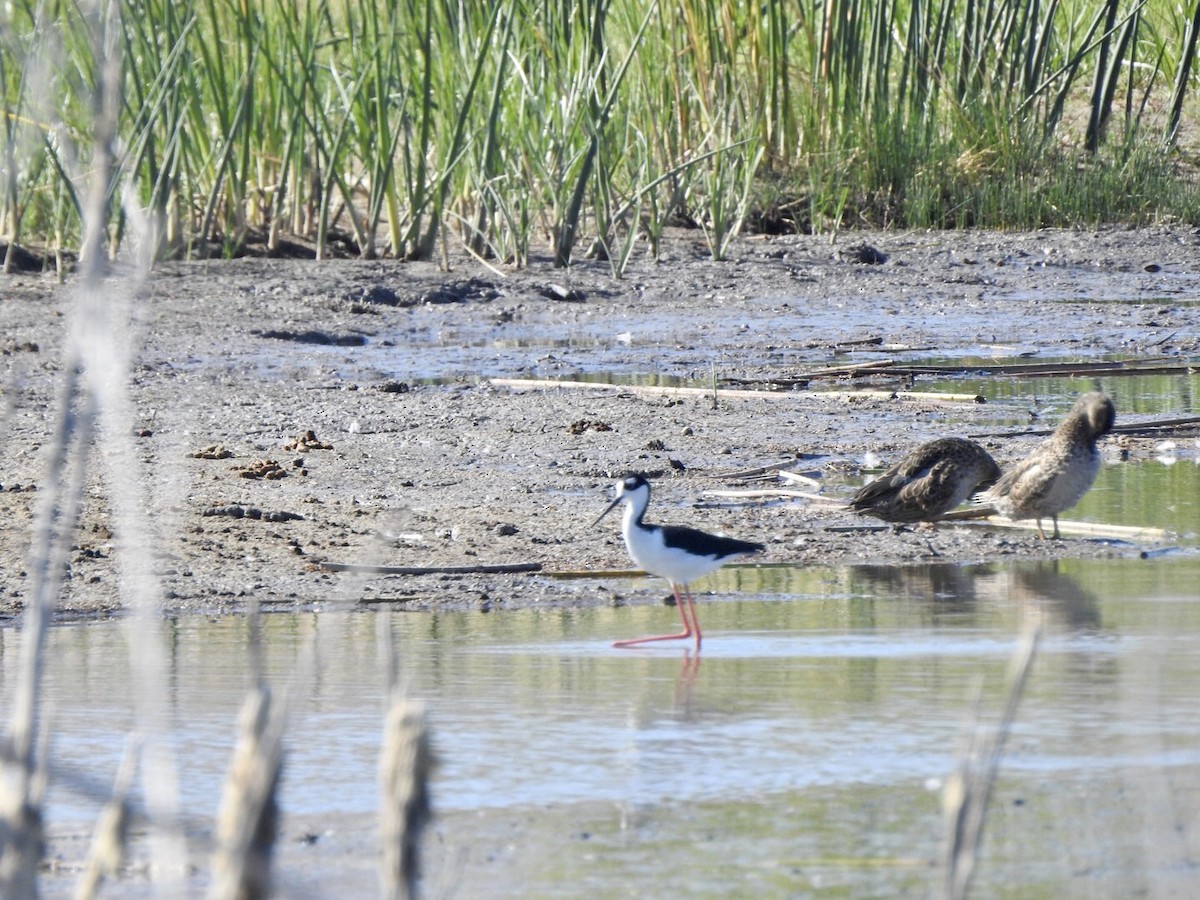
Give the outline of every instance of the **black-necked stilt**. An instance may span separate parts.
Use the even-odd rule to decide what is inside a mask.
[[[1041,519],[1048,516],[1054,520],[1054,539],[1060,538],[1056,515],[1076,504],[1090,488],[1100,468],[1101,461],[1096,439],[1110,432],[1115,422],[1115,410],[1112,401],[1104,393],[1092,392],[1080,396],[1053,434],[979,497],[980,502],[992,503],[1001,514],[1013,519],[1036,518],[1039,535],[1045,539]]]
[[[681,633],[652,636],[614,642],[615,647],[627,647],[649,642],[694,637],[697,650],[701,642],[701,633],[688,585],[695,580],[719,568],[731,559],[764,550],[763,544],[720,536],[683,526],[645,524],[644,517],[650,498],[650,484],[642,475],[628,475],[617,483],[614,500],[597,519],[595,525],[620,503],[625,503],[622,525],[622,532],[629,554],[637,565],[646,572],[666,579],[671,585],[684,627]]]
[[[958,438],[942,438],[921,445],[853,495],[849,502],[850,507],[860,512],[889,522],[904,523],[931,521],[957,506],[977,491],[997,481],[1001,475],[1000,467],[985,449],[972,441]]]

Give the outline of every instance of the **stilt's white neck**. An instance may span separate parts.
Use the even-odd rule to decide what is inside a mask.
[[[622,531],[627,536],[643,525],[642,519],[648,506],[650,496],[649,487],[643,487],[624,495],[627,501],[624,505],[622,524]]]

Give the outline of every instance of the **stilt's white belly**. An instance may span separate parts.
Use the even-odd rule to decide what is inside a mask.
[[[646,531],[629,526],[623,529],[624,539],[630,555],[638,567],[651,574],[664,578],[673,584],[686,585],[719,568],[730,557],[696,556],[687,553],[680,549],[666,546],[661,531],[657,529]]]

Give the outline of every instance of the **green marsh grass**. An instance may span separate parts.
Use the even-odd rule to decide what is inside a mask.
[[[655,254],[667,222],[698,224],[718,258],[747,220],[762,222],[783,207],[791,228],[834,231],[843,227],[1023,227],[1200,219],[1200,195],[1194,174],[1195,136],[1185,129],[1193,94],[1200,3],[1184,15],[1145,0],[841,0],[640,4],[627,0],[581,0],[568,4],[507,0],[488,5],[426,2],[335,4],[209,0],[193,5],[115,0],[108,16],[121,63],[116,145],[105,232],[110,254],[123,246],[130,207],[145,211],[156,257],[233,256],[252,251],[433,258],[440,240],[459,242],[478,255],[518,265],[543,246],[566,266],[581,245],[598,249],[619,275],[639,246]],[[84,241],[78,173],[94,166],[88,146],[98,65],[89,34],[95,15],[87,5],[18,0],[0,18],[0,89],[6,97],[0,184],[0,241],[75,256]]]

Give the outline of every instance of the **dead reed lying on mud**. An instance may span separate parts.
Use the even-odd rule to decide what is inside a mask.
[[[492,378],[487,381],[493,386],[517,390],[534,390],[545,389],[613,391],[641,396],[662,396],[703,397],[733,399],[769,399],[796,398],[826,402],[874,400],[892,400],[939,404],[972,404],[982,402],[983,398],[977,395],[930,392],[857,390],[853,391],[788,391],[720,389],[674,386],[620,384],[569,380],[510,378]]]
[[[508,574],[540,571],[543,564],[536,562],[501,564],[479,564],[455,566],[398,566],[364,563],[345,563],[329,561],[321,561],[320,567],[329,571],[344,572],[354,572],[364,574],[405,575],[458,574]]]
[[[1179,375],[1194,372],[1200,365],[1200,361],[1186,362],[1168,358],[1129,361],[1030,363],[980,363],[953,365],[904,364],[891,359],[887,359],[808,370],[783,377],[777,376],[759,379],[725,379],[730,382],[742,385],[757,385],[763,388],[787,389],[824,379],[857,379],[880,375],[890,378],[915,378],[919,376],[942,376],[1004,378],[1037,378],[1058,377],[1069,378],[1109,376]],[[980,396],[976,402],[984,402]]]

